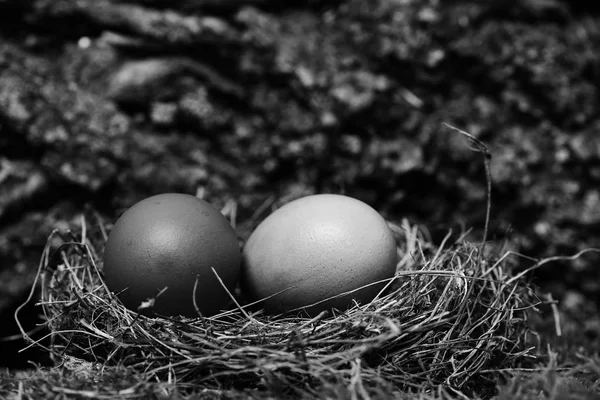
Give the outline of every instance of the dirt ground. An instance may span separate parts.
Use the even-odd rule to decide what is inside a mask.
[[[375,0],[281,2],[242,0],[225,1],[97,0],[0,0],[0,336],[16,334],[12,312],[28,293],[51,229],[78,229],[83,215],[90,224],[111,223],[128,207],[144,197],[161,192],[200,193],[218,208],[235,203],[242,241],[253,225],[267,214],[269,207],[310,193],[343,193],[366,201],[393,222],[406,218],[427,228],[435,240],[471,227],[473,240],[480,240],[486,212],[486,176],[482,154],[473,151],[465,139],[443,123],[465,130],[487,144],[491,153],[492,205],[489,237],[498,249],[511,249],[533,257],[569,255],[600,242],[600,13],[581,2],[552,0],[504,1]],[[600,255],[589,254],[572,262],[553,264],[536,273],[537,283],[558,297],[594,304],[600,296]],[[22,365],[33,353],[9,359],[16,342],[1,342],[2,363]]]

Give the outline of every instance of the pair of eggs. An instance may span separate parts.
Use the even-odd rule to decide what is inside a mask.
[[[106,284],[128,308],[149,315],[197,317],[199,312],[205,316],[213,315],[228,307],[238,282],[245,301],[258,302],[269,312],[276,313],[302,308],[311,315],[330,308],[345,309],[355,301],[366,302],[373,299],[395,273],[397,261],[396,242],[386,222],[373,208],[362,202],[346,196],[325,194],[308,196],[288,203],[271,214],[254,230],[241,252],[236,233],[226,218],[209,203],[191,195],[171,193],[153,196],[136,203],[119,218],[107,240],[104,256],[104,275]]]

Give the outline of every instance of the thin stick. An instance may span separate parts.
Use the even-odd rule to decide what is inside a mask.
[[[14,313],[14,318],[17,325],[24,339],[29,343],[34,343],[33,339],[30,337],[24,329],[19,319],[19,314],[26,305],[31,301],[33,297],[39,280],[41,276],[45,266],[48,262],[50,250],[50,246],[49,241],[45,247],[41,258],[39,266],[30,291],[27,297],[24,302],[17,307]],[[56,228],[51,234],[51,236],[57,232]]]
[[[203,319],[204,317],[197,304],[196,296],[198,284],[199,278],[198,280],[198,275],[197,275],[195,280],[193,288],[193,292],[192,299],[194,308],[199,317]]]
[[[486,245],[489,226],[489,222],[491,213],[491,198],[492,184],[491,169],[490,165],[492,156],[487,147],[483,142],[469,133],[446,123],[443,123],[443,125],[467,137],[476,147],[475,151],[483,153],[484,157],[484,164],[486,172],[486,179],[487,183],[486,192],[486,213],[484,231],[480,251],[478,255],[478,265],[480,265]]]
[[[546,296],[547,300],[550,305],[553,315],[554,322],[555,326],[555,332],[557,336],[557,337],[561,337],[562,333],[560,315],[556,302],[553,298],[551,293],[547,293]]]
[[[210,267],[224,289],[228,294],[242,314],[249,320],[254,322],[258,322],[253,317],[248,314],[235,298],[226,286],[218,274],[214,267]]]

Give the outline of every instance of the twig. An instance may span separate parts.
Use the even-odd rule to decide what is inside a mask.
[[[478,262],[480,264],[484,253],[487,240],[491,210],[491,198],[492,184],[491,167],[490,167],[492,156],[487,147],[483,142],[469,133],[446,123],[443,123],[443,125],[465,136],[472,143],[477,147],[472,149],[479,152],[484,155],[484,162],[486,173],[486,180],[487,184],[486,191],[486,210],[485,223],[483,235],[479,254],[478,255]]]

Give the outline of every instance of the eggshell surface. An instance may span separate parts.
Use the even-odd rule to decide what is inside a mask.
[[[111,291],[115,292],[127,308],[137,311],[142,302],[157,295],[163,288],[167,288],[156,300],[153,308],[139,310],[142,314],[150,315],[198,317],[194,305],[194,282],[199,279],[195,294],[197,306],[202,315],[209,316],[218,312],[229,303],[230,298],[211,269],[215,270],[229,290],[233,290],[239,278],[241,262],[241,253],[236,234],[227,219],[215,208],[205,201],[191,195],[174,193],[168,193],[149,197],[135,204],[118,219],[107,240],[104,255],[104,271],[105,283]]]
[[[245,297],[250,301],[265,299],[263,303],[265,309],[270,312],[281,312],[303,307],[311,315],[330,308],[347,309],[355,300],[361,303],[371,301],[383,287],[385,283],[362,287],[372,283],[392,277],[395,273],[398,259],[396,243],[392,233],[383,217],[367,204],[356,199],[342,195],[323,194],[304,197],[291,202],[278,209],[265,219],[250,236],[243,250],[241,286]],[[359,288],[356,292],[315,304],[329,298]]]

